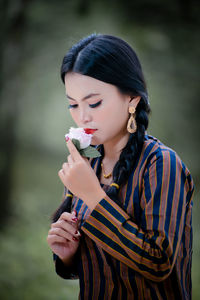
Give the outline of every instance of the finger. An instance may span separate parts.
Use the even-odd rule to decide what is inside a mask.
[[[51,245],[55,243],[66,243],[67,240],[64,238],[57,235],[49,234],[47,237],[47,241],[49,245]]]
[[[56,228],[60,228],[70,234],[76,237],[79,236],[80,236],[80,232],[78,230],[78,226],[75,227],[69,223],[64,220],[60,220],[57,222],[52,224],[51,227],[52,229]]]
[[[86,157],[82,157],[83,160],[90,166],[91,166],[88,158]]]
[[[79,238],[79,235],[75,232],[71,234],[68,232],[67,232],[61,228],[52,228],[51,230],[50,228],[49,235],[56,235],[66,239],[66,240],[71,241],[72,241]]]
[[[64,212],[62,213],[59,219],[59,220],[63,220],[74,223],[77,223],[78,219],[76,216],[76,212],[74,210],[72,213]]]
[[[61,169],[60,171],[59,169],[58,175],[63,183],[64,185],[64,180],[65,176],[64,178],[65,175],[63,169]]]
[[[65,162],[64,164],[63,162],[62,168],[65,175],[66,175],[67,172],[69,168],[69,164]]]
[[[71,155],[73,160],[75,161],[79,161],[82,160],[82,156],[80,154],[71,140],[69,139],[67,142],[67,146],[69,151]]]
[[[71,155],[70,154],[67,158],[67,160],[70,168],[71,165],[73,165],[74,161]]]
[[[54,228],[51,228],[49,231],[49,235],[57,235],[61,237],[66,238],[67,240],[71,240],[74,238],[72,237],[79,238],[81,236],[78,230],[76,229],[75,228],[72,232],[66,231],[62,228],[58,227]]]

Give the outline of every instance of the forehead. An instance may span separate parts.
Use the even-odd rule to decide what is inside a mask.
[[[66,93],[70,96],[77,98],[82,97],[89,93],[98,93],[102,95],[106,95],[108,93],[114,93],[119,92],[117,88],[113,85],[104,82],[88,76],[72,72],[65,74],[65,83]]]

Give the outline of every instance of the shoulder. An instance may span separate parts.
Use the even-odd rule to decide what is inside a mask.
[[[175,151],[161,142],[159,139],[153,136],[149,135],[145,135],[144,145],[143,147],[146,152],[146,149],[150,149],[152,150],[148,153],[153,154],[151,153],[157,154],[162,153],[164,151],[168,151],[176,153],[175,152]]]
[[[160,175],[164,178],[168,178],[170,176],[176,180],[178,176],[182,181],[186,182],[186,180],[192,189],[193,182],[190,171],[182,160],[176,152],[176,151],[169,147],[164,144],[159,140],[157,138],[150,135],[145,135],[145,139],[142,152],[143,159],[145,166],[145,173],[149,172]]]
[[[170,161],[172,163],[178,163],[182,164],[185,167],[184,163],[176,152],[176,151],[162,143],[159,139],[150,135],[145,135],[145,138],[142,152],[142,156],[144,157],[147,164],[152,164],[158,161],[165,161],[166,163]]]

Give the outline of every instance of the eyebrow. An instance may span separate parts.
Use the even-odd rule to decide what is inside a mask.
[[[83,101],[90,98],[94,96],[101,95],[98,93],[91,93],[87,95],[80,100]],[[71,97],[70,96],[66,94],[67,98],[68,98],[71,100],[77,101]]]

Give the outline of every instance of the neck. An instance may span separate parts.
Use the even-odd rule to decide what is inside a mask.
[[[117,161],[118,160],[121,153],[123,149],[126,145],[128,141],[129,137],[129,133],[126,133],[126,134],[119,138],[116,138],[103,144],[104,148],[104,160],[115,161]]]

